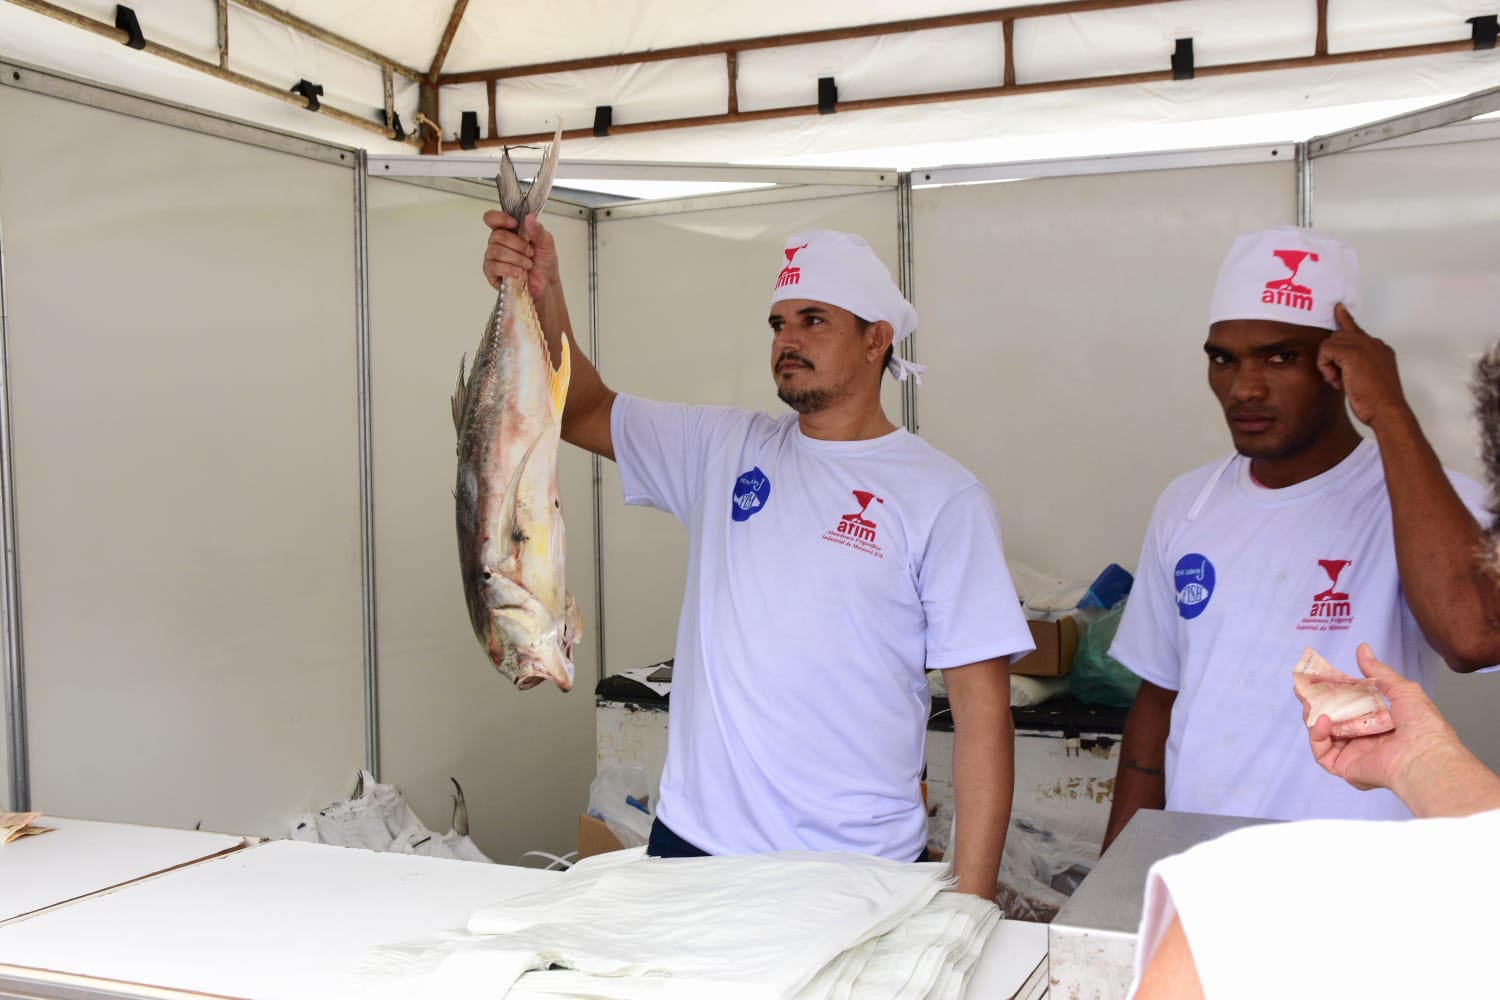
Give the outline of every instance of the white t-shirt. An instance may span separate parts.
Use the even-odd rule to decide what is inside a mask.
[[[1177,693],[1166,748],[1166,806],[1168,810],[1268,818],[1406,818],[1409,811],[1388,790],[1361,792],[1316,766],[1290,676],[1302,651],[1310,645],[1338,669],[1357,676],[1355,648],[1366,641],[1381,660],[1420,682],[1429,692],[1440,661],[1427,644],[1403,596],[1395,556],[1391,513],[1378,447],[1367,439],[1333,470],[1282,490],[1259,487],[1249,478],[1249,460],[1237,455],[1186,474],[1168,486],[1156,505],[1147,531],[1136,579],[1110,654],[1142,678]],[[1448,477],[1471,512],[1483,511],[1483,493],[1473,481],[1451,472]]]
[[[1426,819],[1401,822],[1317,821],[1257,826],[1239,830],[1155,863],[1148,876],[1136,961],[1135,986],[1175,915],[1180,918],[1206,1000],[1261,1000],[1268,997],[1460,997],[1494,995],[1493,900],[1500,896],[1500,868],[1487,855],[1500,837],[1500,810],[1458,819]]]
[[[920,777],[930,696],[923,668],[942,669],[1029,651],[1034,648],[1004,561],[999,522],[988,493],[967,470],[904,429],[864,441],[823,441],[802,436],[794,413],[781,417],[727,408],[654,403],[620,394],[613,405],[612,436],[626,503],[652,506],[674,514],[689,529],[690,553],[675,655],[668,751],[656,815],[680,837],[714,855],[796,849],[843,850],[911,861],[925,844],[926,818],[920,800]]]

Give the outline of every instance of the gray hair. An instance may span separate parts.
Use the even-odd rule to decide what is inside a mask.
[[[1500,538],[1500,342],[1496,343],[1476,364],[1472,384],[1480,436],[1480,455],[1483,466],[1488,494],[1487,506],[1492,521],[1487,529],[1488,557],[1486,561],[1492,570],[1500,571],[1495,559],[1495,544]]]

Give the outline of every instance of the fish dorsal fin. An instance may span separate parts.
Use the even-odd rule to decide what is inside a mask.
[[[465,354],[461,359],[455,390],[451,400],[452,413],[456,432],[461,437],[464,412],[467,408],[467,387],[465,381],[465,370],[467,359]]]
[[[524,219],[526,215],[540,213],[550,193],[560,149],[561,127],[560,120],[553,141],[549,144],[537,173],[523,195],[518,177],[507,148],[502,151],[499,172],[495,178],[502,210],[519,221]]]
[[[553,407],[553,412],[560,416],[563,412],[571,376],[570,346],[568,334],[564,332],[561,336],[562,345],[560,362],[556,370],[551,373],[550,380],[550,389]]]

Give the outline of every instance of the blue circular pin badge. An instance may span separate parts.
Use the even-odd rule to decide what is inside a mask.
[[[1196,618],[1206,610],[1215,587],[1215,572],[1212,563],[1203,555],[1191,552],[1178,560],[1174,572],[1174,588],[1180,617],[1189,620]]]
[[[757,466],[738,477],[733,490],[731,516],[734,521],[743,522],[763,509],[768,500],[770,492],[769,478]]]

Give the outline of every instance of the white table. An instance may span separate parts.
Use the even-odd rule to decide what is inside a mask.
[[[33,825],[51,828],[50,832],[23,837],[0,847],[0,922],[100,890],[125,883],[218,855],[242,849],[252,841],[240,836],[43,816]]]
[[[362,992],[350,977],[374,945],[407,941],[439,930],[461,928],[475,908],[542,887],[563,876],[560,872],[381,853],[287,841],[274,841],[226,853],[0,925],[0,997],[228,997],[270,1000],[358,998]],[[968,996],[988,1000],[1037,997],[1037,983],[1045,984],[1046,926],[1006,921],[987,946]]]

